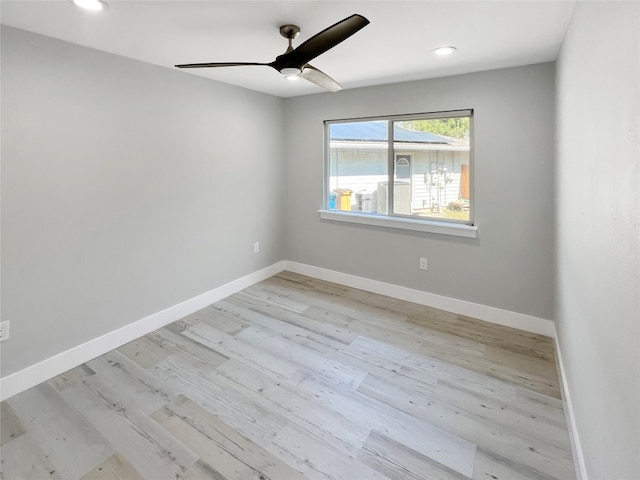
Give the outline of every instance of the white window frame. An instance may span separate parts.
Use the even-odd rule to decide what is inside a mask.
[[[474,222],[475,197],[474,192],[474,174],[475,164],[474,160],[473,109],[402,115],[354,118],[328,120],[324,121],[324,155],[323,208],[319,211],[321,219],[358,224],[449,235],[471,238],[476,238],[478,229]],[[394,170],[396,153],[394,148],[393,128],[394,122],[427,119],[462,117],[470,116],[470,144],[469,155],[470,195],[469,221],[451,219],[437,220],[393,213],[393,188],[389,188],[387,202],[387,213],[369,213],[333,210],[329,210],[330,176],[330,126],[337,123],[360,122],[383,120],[388,121],[389,130],[388,141],[388,180],[392,185],[394,181]],[[410,168],[413,170],[413,161]]]

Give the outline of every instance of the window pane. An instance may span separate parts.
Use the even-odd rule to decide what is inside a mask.
[[[462,221],[468,222],[470,217],[470,182],[469,169],[470,147],[470,117],[431,118],[394,122],[394,188],[393,213],[431,219]]]
[[[387,213],[386,197],[382,198],[379,193],[382,184],[383,191],[388,181],[388,152],[389,146],[388,121],[370,121],[329,124],[329,187],[328,210],[357,211],[367,213]]]

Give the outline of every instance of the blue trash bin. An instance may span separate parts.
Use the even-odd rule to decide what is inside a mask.
[[[329,195],[329,209],[331,210],[335,210],[336,208],[337,195],[333,192],[332,191]]]

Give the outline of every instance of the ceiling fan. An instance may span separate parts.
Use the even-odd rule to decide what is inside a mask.
[[[244,66],[268,66],[273,68],[290,80],[295,80],[302,78],[333,92],[341,90],[341,86],[334,80],[323,72],[310,65],[308,62],[329,50],[348,38],[370,23],[368,19],[358,14],[354,14],[325,29],[307,40],[294,49],[291,42],[300,32],[300,28],[295,25],[284,25],[280,27],[280,33],[283,37],[288,39],[289,45],[285,53],[276,57],[274,61],[269,63],[249,62],[223,62],[184,64],[174,65],[179,68],[198,68]]]

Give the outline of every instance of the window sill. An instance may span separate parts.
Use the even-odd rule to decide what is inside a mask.
[[[323,219],[344,222],[400,229],[432,233],[471,238],[476,238],[478,227],[463,224],[453,223],[439,222],[431,220],[422,220],[407,218],[392,217],[380,215],[351,212],[328,210],[319,210],[320,218]]]

